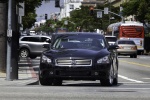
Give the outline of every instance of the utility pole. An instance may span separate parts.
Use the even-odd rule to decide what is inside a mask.
[[[11,21],[12,15],[12,0],[8,0],[8,23],[7,36],[7,64],[6,62],[7,66],[6,75],[6,80],[10,81],[11,80],[12,80],[11,76],[12,72],[11,59],[11,52],[12,40],[11,42],[12,36],[12,19]]]
[[[7,67],[6,74],[6,80],[10,81],[16,79],[18,79],[18,58],[17,60],[18,56],[18,52],[17,54],[18,50],[17,52],[18,48],[17,49],[18,45],[18,41],[19,43],[18,38],[19,40],[18,36],[19,32],[17,35],[17,26],[18,20],[17,22],[16,7],[16,1],[14,0],[8,0],[8,20],[7,35],[7,61],[6,66],[7,64],[6,69]],[[13,50],[12,48],[13,46]]]
[[[12,52],[11,55],[11,66],[12,68],[11,79],[14,80],[18,79],[18,61],[19,55],[18,57],[19,53],[19,38],[20,36],[18,24],[18,21],[19,17],[18,19],[19,12],[17,15],[16,8],[18,10],[17,6],[16,5],[16,0],[12,0],[12,25],[11,23],[12,27],[11,25],[12,31],[12,48],[14,48],[10,51]]]

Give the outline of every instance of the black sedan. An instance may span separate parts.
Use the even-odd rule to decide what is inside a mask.
[[[117,85],[118,81],[118,58],[115,51],[119,48],[118,47],[117,45],[109,45],[104,36],[97,33],[92,33],[74,32],[69,32],[65,33],[61,33],[53,34],[52,39],[52,41],[50,45],[44,45],[45,48],[48,48],[48,50],[44,51],[41,56],[40,60],[39,77],[39,81],[41,85],[62,85],[62,81],[65,80],[100,80],[101,85],[106,86],[108,86]]]

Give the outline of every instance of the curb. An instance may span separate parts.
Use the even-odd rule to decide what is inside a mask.
[[[23,66],[24,67],[19,67],[18,72],[18,79],[12,80],[8,81],[10,80],[6,80],[6,73],[0,72],[0,86],[18,86],[33,85],[39,85],[39,82],[37,74],[36,74],[30,61],[30,59],[27,59],[27,65]]]

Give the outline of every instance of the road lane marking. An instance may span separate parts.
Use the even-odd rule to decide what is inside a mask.
[[[144,79],[148,79],[149,81],[150,78],[141,78]]]
[[[125,76],[119,75],[117,76],[119,77],[126,80],[138,83],[143,83],[145,82],[141,81],[129,78]]]
[[[140,66],[149,67],[150,69],[150,65],[141,64],[139,63],[131,62],[123,60],[119,60],[122,62],[125,62],[131,64]]]

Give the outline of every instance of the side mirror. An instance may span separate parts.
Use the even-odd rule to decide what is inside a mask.
[[[108,47],[108,51],[109,50],[119,49],[119,46],[117,45],[111,45]]]
[[[44,43],[43,48],[50,49],[51,44],[45,44]]]

